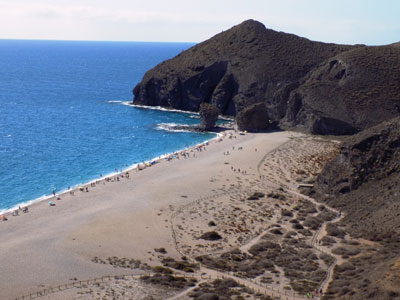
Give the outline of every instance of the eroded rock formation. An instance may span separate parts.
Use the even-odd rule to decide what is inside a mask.
[[[390,118],[400,115],[400,47],[396,44],[378,47],[339,45],[316,42],[293,35],[266,29],[264,25],[254,20],[248,20],[199,44],[160,64],[146,73],[141,81],[134,89],[134,104],[154,105],[198,112],[201,102],[213,103],[219,110],[219,114],[235,116],[245,108],[260,102],[265,104],[270,122],[278,124],[283,128],[299,127],[313,133],[324,134],[351,134],[370,127]],[[242,119],[243,129],[249,129],[257,121]]]

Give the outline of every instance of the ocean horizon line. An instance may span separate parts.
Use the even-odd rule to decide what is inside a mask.
[[[152,44],[188,44],[195,45],[199,43],[200,42],[180,41],[145,41],[123,40],[87,40],[81,39],[83,40],[75,39],[51,39],[43,38],[45,39],[39,38],[0,38],[0,41],[33,41],[54,42],[78,42],[99,43],[131,43]]]

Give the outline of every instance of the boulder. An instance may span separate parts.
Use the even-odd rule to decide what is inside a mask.
[[[264,103],[257,103],[248,106],[241,110],[237,115],[236,120],[239,130],[245,130],[253,132],[265,131],[271,127],[271,124],[268,115],[268,111]]]
[[[216,106],[208,103],[202,103],[200,104],[200,108],[199,110],[201,123],[200,128],[204,130],[210,130],[215,127],[216,123],[218,119],[218,110]]]

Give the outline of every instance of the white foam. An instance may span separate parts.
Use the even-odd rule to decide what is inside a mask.
[[[161,124],[157,124],[156,129],[161,130],[163,130],[171,132],[191,132],[188,128],[187,130],[183,128],[178,129],[174,129],[175,126],[185,126],[185,124],[169,123],[159,123]]]
[[[70,187],[70,190],[66,189],[62,190],[58,193],[56,193],[56,197],[66,193],[97,182],[98,181],[102,181],[107,178],[115,176],[130,171],[135,170],[139,164],[143,164],[150,163],[150,164],[159,162],[159,161],[178,153],[192,149],[201,145],[206,145],[210,142],[218,139],[223,136],[221,133],[217,133],[211,132],[217,135],[213,138],[205,141],[198,144],[174,151],[174,152],[163,154],[159,156],[143,162],[139,163],[135,163],[119,171],[109,173],[98,178],[89,181],[84,183],[80,183]],[[0,209],[0,215],[7,214],[20,207],[24,207],[29,206],[42,201],[48,200],[54,197],[51,193],[50,195],[44,195],[38,198],[19,203],[10,208],[4,209]],[[159,107],[143,106],[135,105],[130,102],[126,101],[119,101],[115,100],[115,102],[110,103],[119,103],[130,106],[147,109],[156,109],[164,111],[170,111],[172,110]],[[165,130],[177,132],[186,132],[189,130],[175,130],[171,129],[161,128],[163,124],[167,126],[172,126],[181,125],[183,124],[169,123],[161,123],[156,127],[162,130]],[[198,113],[176,110],[171,111],[186,113],[187,114],[198,114]]]
[[[177,112],[187,114],[193,115],[188,117],[192,118],[198,118],[200,117],[196,117],[200,115],[198,112],[188,111],[175,109],[167,108],[159,106],[150,106],[133,104],[132,101],[123,101],[122,104],[125,105],[137,108],[148,109],[164,111],[171,112]],[[230,121],[232,121],[235,119],[234,118],[226,116],[219,116],[218,119]]]
[[[105,102],[109,103],[124,103],[124,101],[118,100],[110,100]]]
[[[212,141],[219,139],[224,135],[220,133],[216,133],[215,137],[209,140],[207,140],[198,144],[186,147],[182,149],[177,150],[173,152],[167,153],[143,162],[133,164],[125,168],[115,172],[109,173],[101,177],[92,180],[85,183],[81,183],[70,187],[70,190],[66,189],[62,190],[58,193],[56,193],[56,197],[61,196],[66,193],[70,191],[75,191],[81,187],[84,187],[92,183],[96,183],[98,181],[102,181],[108,178],[131,171],[135,170],[140,165],[149,163],[152,164],[156,163],[175,154],[195,148],[201,146],[208,145]],[[19,203],[10,208],[6,209],[0,210],[0,215],[10,213],[14,210],[18,209],[20,207],[22,208],[43,201],[48,200],[54,197],[52,194],[50,195],[44,195],[38,198],[24,202]]]

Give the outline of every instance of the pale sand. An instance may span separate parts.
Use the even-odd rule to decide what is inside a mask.
[[[42,289],[46,287],[66,283],[72,278],[87,279],[109,274],[134,273],[129,269],[116,269],[109,265],[97,264],[91,261],[95,256],[105,259],[112,256],[138,259],[149,264],[158,264],[154,248],[164,247],[171,256],[179,259],[180,255],[176,250],[171,234],[169,218],[173,210],[206,196],[211,196],[219,191],[231,189],[231,182],[236,184],[239,176],[249,186],[256,184],[259,177],[257,166],[265,154],[299,134],[291,132],[272,132],[274,133],[237,135],[235,140],[226,138],[221,142],[211,142],[206,151],[196,152],[196,158],[164,161],[137,173],[131,171],[129,179],[124,178],[117,182],[101,183],[93,188],[89,186],[89,193],[76,191],[74,196],[63,194],[60,201],[55,200],[56,206],[51,208],[47,201],[32,205],[27,214],[22,213],[17,217],[10,216],[8,222],[0,222],[1,249],[0,254],[0,299],[9,299]],[[247,174],[243,175],[231,170],[231,166],[245,170]],[[222,155],[228,150],[231,155]],[[244,150],[236,150],[241,146]]]

